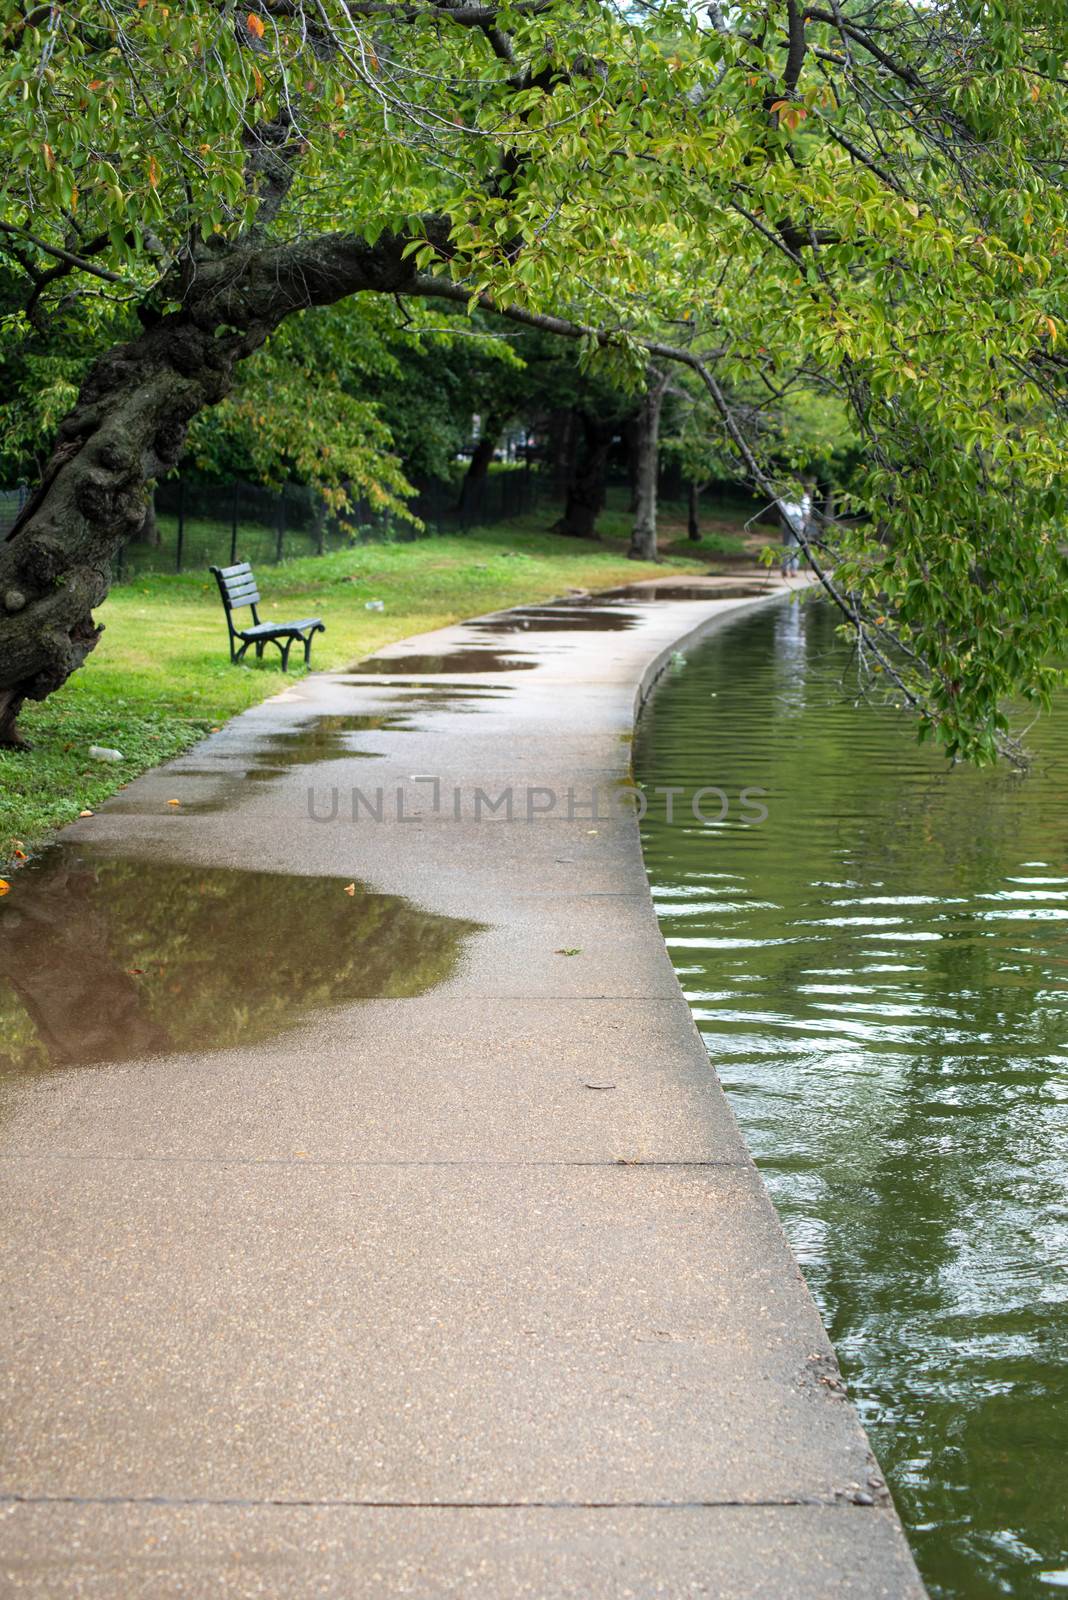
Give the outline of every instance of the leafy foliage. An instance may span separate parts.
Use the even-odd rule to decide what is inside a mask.
[[[247,12],[212,0],[72,0],[12,14],[0,63],[6,130],[0,185],[0,240],[29,322],[73,303],[87,322],[132,307],[164,328],[217,318],[217,336],[243,355],[292,310],[369,290],[481,308],[574,340],[585,364],[609,363],[613,383],[639,382],[651,355],[689,370],[715,447],[770,501],[793,491],[817,407],[842,408],[863,450],[844,521],[820,528],[810,550],[873,674],[892,683],[953,754],[988,760],[1004,743],[1006,697],[1048,698],[1065,635],[1065,293],[1065,0],[1034,10],[972,0],[745,3],[697,11],[675,0],[625,11],[574,0],[393,4],[391,0],[278,0]],[[387,444],[350,372],[326,398],[321,341],[302,321],[269,344],[260,373],[226,402],[233,427],[252,429],[258,384],[279,396],[279,434],[259,439],[264,464],[282,446],[297,470],[314,479],[329,448],[388,499],[403,486],[380,465]],[[299,442],[301,396],[311,394],[318,424]],[[443,392],[458,369],[441,365]]]

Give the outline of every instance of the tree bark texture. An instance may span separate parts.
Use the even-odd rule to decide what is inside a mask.
[[[635,470],[636,505],[629,552],[629,559],[652,561],[657,560],[657,503],[659,460],[659,436],[660,420],[667,383],[666,377],[658,373],[650,375],[650,383],[636,417],[634,462]]]

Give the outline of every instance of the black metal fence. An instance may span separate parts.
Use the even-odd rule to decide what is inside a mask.
[[[423,525],[422,530],[391,513],[376,511],[365,498],[355,496],[345,514],[330,514],[321,498],[304,486],[287,485],[278,492],[246,481],[214,486],[178,477],[157,486],[153,514],[148,517],[142,534],[122,547],[114,573],[118,582],[143,574],[195,570],[247,560],[261,567],[299,556],[313,556],[385,538],[412,540],[430,533],[463,532],[475,526],[511,520],[535,509],[543,489],[537,473],[529,468],[492,470],[461,507],[459,483],[426,482],[418,485],[409,507]],[[26,486],[0,490],[0,537],[10,530],[27,496]]]

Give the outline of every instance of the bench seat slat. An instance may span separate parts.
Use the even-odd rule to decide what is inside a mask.
[[[224,579],[231,579],[243,574],[251,575],[252,570],[249,562],[244,562],[218,569],[217,568],[218,575]]]
[[[322,618],[306,618],[282,623],[263,623],[243,629],[234,629],[243,638],[261,638],[273,635],[282,635],[301,632],[308,628],[322,626]]]

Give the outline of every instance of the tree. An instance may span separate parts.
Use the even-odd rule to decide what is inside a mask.
[[[0,738],[15,739],[18,707],[59,687],[97,641],[92,609],[106,593],[112,556],[142,522],[147,485],[172,468],[193,418],[230,394],[238,367],[295,313],[362,295],[448,300],[577,340],[586,360],[611,359],[632,375],[673,360],[703,385],[723,445],[759,495],[775,500],[785,489],[772,454],[729,398],[745,383],[806,384],[847,404],[866,451],[845,522],[822,528],[809,553],[873,672],[891,683],[952,754],[992,756],[1005,729],[1004,696],[1047,697],[1065,630],[1065,572],[1056,534],[1064,513],[1064,126],[1068,17],[1063,0],[1027,17],[1007,0],[941,0],[913,9],[889,0],[745,4],[699,12],[671,2],[622,13],[592,0],[277,0],[245,13],[224,0],[71,0],[10,13],[0,63],[5,120],[0,227],[8,315],[39,324],[67,305],[92,328],[120,309],[136,314],[137,331],[101,352],[64,421],[22,519],[0,553]]]
[[[635,471],[636,505],[629,552],[629,558],[637,560],[655,560],[657,555],[657,500],[658,494],[660,418],[668,381],[666,373],[653,370],[649,373],[648,384],[637,412],[635,435]]]
[[[596,524],[605,503],[608,461],[621,420],[614,406],[610,404],[606,413],[593,395],[573,409],[573,432],[563,511],[553,526],[556,532],[577,538],[597,538]]]
[[[311,486],[323,507],[342,514],[359,495],[375,510],[411,520],[404,497],[412,491],[398,456],[394,434],[382,406],[367,393],[370,373],[398,371],[407,340],[373,302],[348,302],[317,315],[298,314],[279,326],[257,359],[237,371],[231,391],[218,405],[194,417],[185,444],[196,470],[219,482],[243,477],[276,488],[293,481]]]

